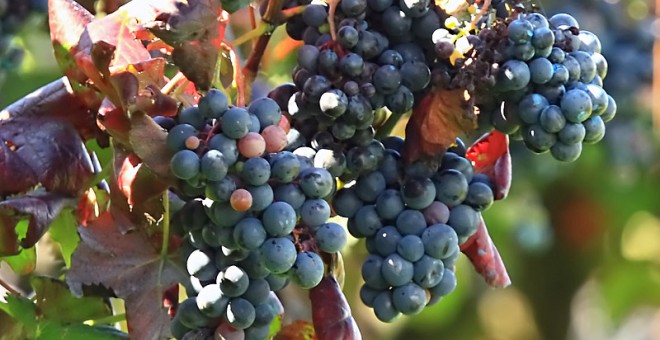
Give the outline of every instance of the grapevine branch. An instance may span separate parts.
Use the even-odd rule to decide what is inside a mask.
[[[244,84],[251,84],[254,80],[258,72],[261,61],[272,34],[269,30],[260,35],[252,50],[242,71]],[[276,27],[279,20],[279,15],[282,9],[283,0],[272,0],[268,2],[265,14],[262,18],[262,26],[264,23],[272,27]],[[245,95],[249,97],[249,92]],[[246,89],[249,91],[252,89]]]
[[[21,294],[8,283],[6,282],[0,277],[0,286],[4,288],[9,294],[14,295],[20,296]]]

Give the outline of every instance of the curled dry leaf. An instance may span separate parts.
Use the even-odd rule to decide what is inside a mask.
[[[334,340],[338,339],[347,340],[355,340],[362,339],[361,334],[355,321],[351,314],[351,309],[336,279],[332,276],[325,276],[320,283],[309,291],[309,295],[312,307],[312,319],[317,339],[322,340]]]
[[[495,288],[503,288],[509,286],[511,283],[508,273],[496,247],[488,233],[483,217],[480,215],[480,224],[476,233],[472,236],[461,246],[461,250],[469,259],[478,273],[483,277],[487,284]]]
[[[484,135],[480,138],[467,150],[466,157],[473,162],[475,172],[485,174],[489,177],[494,186],[495,199],[498,200],[504,199],[507,195],[511,185],[512,174],[511,161],[511,156],[509,150],[509,137],[497,131],[493,131]]]
[[[458,136],[476,129],[476,116],[473,109],[473,100],[464,89],[455,90],[433,89],[424,96],[415,106],[411,117],[406,127],[406,139],[403,157],[409,163],[423,157],[436,157],[442,155],[449,146],[453,144]]]

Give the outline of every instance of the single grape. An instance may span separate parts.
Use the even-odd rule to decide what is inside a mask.
[[[392,226],[386,226],[379,229],[373,237],[373,243],[376,253],[384,257],[389,256],[397,251],[397,247],[399,243],[402,238],[402,236],[396,228]]]
[[[242,220],[235,227],[233,234],[237,245],[244,249],[255,250],[259,248],[267,238],[267,234],[261,221],[256,218],[250,217]]]
[[[324,271],[324,266],[323,261],[319,255],[313,252],[306,251],[304,252],[298,253],[297,257],[290,274],[291,280],[304,289],[309,289],[318,285],[323,277]]]
[[[326,10],[326,6],[318,4],[312,4],[307,6],[304,10],[302,14],[303,21],[309,26],[318,27],[324,24],[328,16]]]
[[[422,90],[426,88],[429,84],[431,80],[431,72],[428,66],[423,62],[411,61],[404,63],[401,67],[400,71],[401,77],[401,83],[408,88],[413,92],[417,92]]]
[[[430,288],[429,291],[431,295],[431,298],[427,305],[432,305],[436,303],[443,297],[451,293],[456,287],[456,277],[453,271],[447,268],[445,268],[441,281],[435,286]]]
[[[401,194],[399,190],[391,189],[387,189],[380,194],[377,199],[375,205],[377,211],[380,217],[384,220],[393,220],[405,209],[405,205],[402,198]]]
[[[294,244],[290,239],[283,237],[271,238],[265,241],[260,248],[264,265],[271,273],[280,274],[287,272],[293,265],[296,259],[297,250]]]
[[[224,135],[230,138],[235,139],[239,139],[246,135],[249,131],[252,124],[252,119],[251,121],[250,115],[246,109],[237,107],[235,107],[226,111],[221,118],[222,124],[221,128]]]
[[[390,95],[386,97],[385,101],[387,106],[393,114],[403,114],[411,110],[413,106],[414,102],[414,97],[412,92],[407,87],[402,85],[398,87],[396,91]]]
[[[527,147],[531,150],[536,153],[543,153],[548,151],[555,143],[557,139],[556,135],[551,133],[546,132],[539,124],[534,124],[526,127],[523,131],[523,139]]]
[[[374,302],[376,296],[382,291],[380,290],[374,289],[366,285],[362,285],[360,289],[360,298],[363,303],[364,304],[369,307],[373,307],[373,300]]]
[[[222,134],[215,134],[210,140],[208,145],[209,149],[218,150],[223,154],[224,160],[228,167],[230,167],[235,164],[238,158],[239,153],[237,145],[237,142],[233,139],[228,138]]]
[[[213,181],[220,181],[226,177],[228,170],[228,168],[225,162],[223,154],[219,151],[215,150],[210,150],[204,154],[201,159],[201,172],[208,180]]]
[[[247,191],[252,195],[253,201],[251,206],[250,211],[255,212],[260,212],[267,208],[273,201],[274,193],[272,187],[267,184],[256,186],[248,186]]]
[[[248,256],[244,259],[240,261],[238,265],[248,274],[249,278],[254,279],[263,279],[270,275],[270,270],[266,266],[264,256],[262,255],[261,250],[259,251],[250,251]]]
[[[561,108],[555,105],[549,105],[542,111],[540,117],[539,122],[541,127],[547,132],[552,133],[556,133],[560,131],[566,124],[566,120],[561,110]]]
[[[353,236],[360,237],[367,237],[372,236],[382,227],[382,223],[374,205],[365,205],[358,209],[353,218],[349,219],[349,222],[353,221],[355,224],[356,230],[359,234]]]
[[[450,212],[450,217],[448,223],[456,232],[459,240],[459,244],[463,244],[466,240],[476,232],[480,222],[480,214],[468,205],[459,205],[452,208]]]
[[[231,209],[232,207],[235,211],[242,212],[248,211],[253,205],[253,199],[252,195],[248,190],[242,189],[237,189],[231,194],[230,199]]]
[[[268,300],[270,289],[269,283],[264,279],[250,279],[249,282],[248,288],[244,294],[241,297],[247,300],[254,305],[258,305],[264,303]]]
[[[373,305],[374,311],[378,319],[384,322],[391,322],[397,318],[401,313],[394,307],[392,299],[392,292],[388,290],[383,291],[375,297],[373,301]]]
[[[314,198],[322,198],[328,196],[333,190],[335,183],[334,178],[327,170],[320,168],[311,168],[301,173],[299,185],[307,197]]]
[[[328,222],[321,225],[316,229],[315,234],[315,239],[320,250],[328,253],[332,253],[339,252],[345,245],[347,241],[347,237],[346,233],[344,229],[341,225],[332,222]]]
[[[214,202],[211,208],[211,212],[209,216],[213,222],[215,224],[223,228],[227,228],[232,227],[242,219],[245,213],[234,209],[230,203],[218,202]],[[243,189],[237,189],[232,195],[234,198],[234,194],[238,191],[245,190]],[[248,201],[251,205],[251,196]],[[237,195],[241,195],[240,193]]]
[[[436,199],[441,202],[450,207],[458,205],[467,197],[468,189],[468,182],[464,175],[460,171],[453,169],[442,170],[438,175],[434,177],[434,182],[436,190]]]
[[[315,154],[314,161],[314,167],[326,169],[333,177],[338,177],[342,175],[346,167],[346,160],[345,156],[342,152],[329,149],[321,149]]]
[[[292,206],[285,202],[274,202],[265,210],[262,216],[263,225],[266,232],[271,236],[277,236],[275,237],[285,236],[292,232],[295,227],[297,220],[296,212]]]
[[[551,27],[561,29],[567,29],[573,27],[579,29],[579,24],[577,20],[569,14],[563,13],[558,13],[549,18],[548,21]]]
[[[279,185],[275,188],[274,193],[274,201],[281,202],[285,202],[292,206],[295,210],[299,210],[302,206],[306,199],[305,195],[299,187],[296,184],[288,183],[287,184]]]
[[[433,201],[436,196],[436,188],[432,180],[428,178],[410,178],[404,182],[401,188],[401,192],[404,203],[409,207],[415,209],[423,209],[429,206]]]
[[[348,26],[344,26],[339,28],[337,32],[337,38],[340,45],[346,49],[350,49],[356,46],[358,42],[359,36],[358,31],[354,27]]]
[[[237,329],[245,329],[252,325],[255,319],[255,309],[253,305],[248,301],[242,298],[235,298],[230,300],[228,304],[225,317],[228,322],[232,326]]]
[[[190,254],[187,259],[186,263],[186,267],[189,274],[198,278],[199,280],[204,281],[212,280],[217,274],[217,270],[211,256],[205,252],[201,250],[197,249]]]
[[[319,100],[320,110],[327,115],[335,118],[339,117],[345,113],[348,105],[348,98],[345,93],[340,90],[336,89],[332,89],[322,95]]]
[[[350,17],[357,17],[364,13],[367,7],[367,0],[342,0],[340,4],[341,9],[344,14]]]
[[[426,224],[425,218],[421,211],[408,209],[400,213],[396,220],[396,224],[397,228],[402,235],[419,235],[423,232],[427,225]]]
[[[524,19],[517,19],[508,24],[508,38],[516,44],[523,44],[531,41],[534,34],[534,27],[531,22]]]
[[[525,62],[516,60],[508,60],[499,69],[496,78],[497,84],[504,90],[519,90],[525,88],[528,84],[531,78],[529,67]]]
[[[257,186],[262,185],[266,183],[270,177],[271,173],[271,168],[269,163],[266,159],[259,157],[254,157],[245,161],[244,165],[241,171],[241,178],[247,182],[248,184]]]
[[[266,143],[264,139],[260,134],[254,132],[250,132],[247,134],[238,141],[238,145],[239,153],[244,157],[249,158],[258,157],[262,155],[266,150]]]
[[[410,315],[420,313],[424,308],[427,302],[427,296],[425,290],[416,284],[414,283],[408,283],[400,287],[395,288],[392,293],[394,307],[403,314]]]
[[[388,24],[383,26],[384,31],[391,37],[399,37],[404,35],[408,33],[412,26],[412,17],[406,15],[399,7],[393,6],[388,8],[383,12],[382,16],[383,22],[386,22]]]
[[[612,120],[615,116],[617,111],[617,106],[616,102],[612,97],[608,95],[608,103],[605,111],[602,113],[600,117],[602,118],[603,122],[608,122]]]
[[[360,55],[353,53],[348,53],[340,59],[339,66],[341,71],[348,76],[353,77],[357,77],[362,73],[364,66],[364,61]]]
[[[422,243],[424,244],[424,249],[427,255],[437,259],[445,259],[458,249],[458,244],[459,238],[455,229],[445,224],[434,224],[425,229],[421,236]]]
[[[568,144],[575,144],[580,143],[583,141],[586,134],[586,130],[584,125],[579,123],[567,123],[563,129],[558,133],[558,137],[559,141]]]
[[[424,245],[422,241],[419,236],[413,235],[406,235],[398,242],[397,247],[397,253],[403,258],[413,263],[419,260],[424,254],[425,249]]]
[[[439,259],[434,258],[424,254],[421,259],[414,263],[414,270],[413,281],[423,288],[429,288],[437,285],[442,279],[444,272],[444,263]]]
[[[605,133],[605,124],[600,116],[595,116],[588,119],[582,123],[585,128],[585,136],[583,142],[587,144],[593,144],[599,142],[604,137]]]
[[[224,270],[219,273],[217,277],[217,283],[224,296],[231,297],[236,297],[240,296],[247,291],[249,285],[249,281],[248,274],[242,269],[237,266],[230,266]]]
[[[359,198],[355,191],[355,188],[343,188],[337,191],[332,200],[332,205],[334,210],[338,215],[343,217],[350,218],[354,216],[363,205],[363,202]]]
[[[552,63],[546,58],[537,58],[529,63],[530,78],[533,83],[538,84],[544,84],[550,81],[553,77],[555,73],[555,70]]]
[[[175,177],[185,180],[189,180],[195,177],[200,173],[201,163],[199,156],[195,152],[188,150],[181,150],[174,154],[170,162],[170,169]]]
[[[362,265],[361,271],[362,277],[365,281],[366,285],[373,289],[377,289],[379,290],[388,288],[388,284],[386,283],[381,271],[383,264],[383,259],[381,256],[370,254],[366,258]]]
[[[448,222],[450,212],[448,207],[443,203],[438,201],[434,201],[434,202],[422,211],[427,225],[440,224],[444,224]]]
[[[201,97],[199,103],[199,110],[205,117],[213,119],[219,119],[229,108],[229,102],[227,96],[221,91],[217,89],[210,89],[205,96]]]
[[[255,320],[251,328],[256,327],[260,327],[258,328],[264,327],[269,328],[271,323],[275,317],[276,312],[273,306],[268,302],[256,305],[255,306]],[[247,336],[247,332],[250,328],[246,329],[246,336],[245,340],[250,340]],[[264,337],[256,338],[260,340],[265,338]]]
[[[399,255],[395,253],[384,258],[381,270],[382,275],[385,281],[390,285],[394,287],[401,286],[411,281],[413,277],[413,267],[412,263],[406,260]]]
[[[306,225],[310,227],[315,227],[320,225],[324,223],[329,219],[331,214],[331,210],[329,204],[325,200],[321,199],[310,199],[305,201],[302,206],[300,210],[300,214],[302,222]]]
[[[205,126],[206,122],[205,118],[200,110],[197,106],[192,106],[182,110],[178,115],[178,119],[180,124],[188,124],[201,131]]]
[[[211,320],[204,314],[201,312],[197,306],[196,298],[190,297],[181,302],[178,307],[177,312],[177,316],[180,323],[184,326],[190,329],[196,329],[206,327],[209,325]]]
[[[494,196],[493,191],[489,185],[483,183],[475,182],[477,183],[472,182],[469,187],[468,194],[465,201],[466,204],[469,205],[478,211],[482,211],[486,209],[491,206],[494,200]]]

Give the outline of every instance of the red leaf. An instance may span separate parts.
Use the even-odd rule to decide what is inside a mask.
[[[333,276],[325,276],[318,286],[310,289],[309,294],[312,307],[312,319],[317,338],[320,340],[353,340],[362,339],[359,329],[354,319],[351,314],[351,310],[343,293],[339,285]]]
[[[161,13],[156,21],[146,25],[154,34],[172,47],[172,57],[175,63],[181,70],[184,75],[202,89],[208,89],[211,85],[220,47],[224,38],[226,24],[229,18],[223,11],[219,1],[208,0],[189,0],[186,4],[182,4],[174,11]]]
[[[485,280],[490,286],[497,288],[508,287],[511,283],[508,273],[496,247],[492,241],[486,227],[483,217],[480,216],[481,220],[477,232],[468,239],[461,247],[461,251],[469,258],[475,269]]]
[[[79,135],[71,126],[66,123],[44,119],[42,120],[19,119],[0,124],[0,196],[26,191],[37,184],[41,184],[47,191],[75,196],[82,190],[91,176],[93,171],[91,160]]]
[[[147,165],[158,175],[163,178],[167,178],[171,177],[169,168],[169,164],[172,154],[166,146],[167,132],[162,128],[151,118],[141,112],[135,112],[131,117],[131,130],[129,134],[129,138],[134,151],[146,165]]]
[[[0,126],[13,122],[20,121],[38,126],[37,121],[49,119],[66,123],[72,125],[84,139],[92,138],[99,133],[95,123],[94,114],[98,109],[101,102],[93,92],[82,92],[74,93],[67,79],[63,77],[40,88],[8,106],[0,112]]]
[[[70,79],[75,80],[80,83],[84,83],[86,76],[75,65],[73,58],[77,51],[77,47],[86,25],[94,20],[94,16],[88,11],[74,0],[48,0],[49,16],[49,24],[50,32],[56,58],[64,74]]]
[[[470,131],[476,128],[476,117],[473,111],[472,100],[463,89],[454,90],[434,89],[426,94],[413,108],[413,113],[406,127],[406,139],[403,157],[409,163],[425,156],[435,157],[443,154],[449,146],[453,144],[459,135]]]
[[[506,197],[510,188],[512,176],[511,169],[511,158],[509,150],[509,137],[497,131],[493,131],[484,135],[471,146],[466,153],[466,157],[472,161],[476,172],[488,175],[494,186],[495,199],[500,200]]]
[[[158,339],[171,336],[169,329],[170,319],[167,308],[163,307],[163,294],[171,286],[187,279],[182,270],[168,257],[164,258],[160,256],[159,245],[155,245],[146,233],[146,226],[126,225],[127,219],[114,219],[110,212],[105,212],[88,228],[78,228],[81,241],[72,258],[71,268],[67,275],[67,282],[74,294],[82,295],[84,285],[101,285],[113,290],[116,296],[125,300],[128,325],[131,339]],[[118,230],[135,230],[124,234]]]
[[[126,198],[129,205],[133,206],[137,204],[143,204],[152,198],[159,196],[168,186],[168,185],[157,177],[151,170],[147,168],[139,157],[135,154],[131,154],[125,158],[121,164],[121,168],[118,174],[117,182],[120,189]]]

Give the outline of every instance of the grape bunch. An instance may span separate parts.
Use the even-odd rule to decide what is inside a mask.
[[[459,147],[453,148],[438,161],[419,161],[405,167],[400,158],[404,140],[398,137],[388,137],[383,142],[387,147],[386,154],[378,169],[360,176],[352,186],[340,189],[332,200],[333,207],[337,214],[348,218],[348,230],[356,238],[366,238],[366,247],[369,253],[362,267],[362,275],[365,282],[359,293],[364,304],[373,308],[376,315],[381,321],[391,322],[400,314],[418,314],[425,306],[435,304],[444,296],[452,292],[457,284],[453,266],[460,253],[459,246],[477,231],[480,219],[480,212],[486,209],[493,203],[494,197],[489,178],[481,174],[475,174],[471,162],[464,157],[466,149]]]
[[[180,194],[187,202],[171,221],[184,236],[187,249],[184,253],[190,280],[187,284],[188,299],[181,304],[172,324],[172,332],[179,339],[188,331],[206,327],[217,327],[223,320],[236,329],[244,329],[246,339],[265,339],[269,333],[271,321],[281,312],[277,298],[273,293],[283,288],[291,281],[306,289],[315,287],[322,279],[325,269],[320,253],[335,253],[342,249],[348,238],[342,225],[330,222],[331,210],[328,200],[336,190],[335,178],[326,169],[313,167],[313,159],[284,150],[287,145],[286,132],[288,125],[276,101],[269,98],[256,99],[247,108],[230,107],[226,96],[220,90],[211,90],[200,100],[199,105],[183,109],[176,117],[155,117],[155,121],[168,131],[166,143],[173,155],[170,162],[170,171],[180,182]]]
[[[288,34],[294,39],[305,41],[304,45],[298,50],[297,63],[292,76],[294,84],[278,90],[276,96],[281,97],[282,108],[291,116],[294,134],[300,145],[310,144],[333,152],[336,156],[331,162],[347,163],[343,169],[336,168],[333,174],[350,180],[367,171],[373,171],[376,163],[368,160],[380,158],[382,152],[374,142],[374,129],[389,115],[399,116],[412,110],[416,96],[420,96],[430,86],[432,76],[430,67],[435,48],[431,39],[433,32],[442,26],[442,11],[429,1],[407,2],[353,0],[340,1],[332,19],[336,33],[336,41],[330,31],[328,5],[322,1],[290,1],[286,6],[307,5],[301,15],[292,17],[286,24]],[[284,94],[290,95],[287,103]]]
[[[507,23],[506,36],[498,46],[502,58],[495,76],[495,88],[501,101],[492,102],[482,106],[484,116],[494,128],[501,132],[518,136],[531,151],[538,153],[550,152],[555,159],[562,161],[575,161],[581,153],[583,143],[591,144],[600,141],[605,135],[605,124],[616,115],[616,102],[602,88],[603,80],[607,74],[607,62],[601,53],[601,43],[596,35],[586,30],[580,30],[577,20],[567,14],[557,14],[547,19],[540,13],[526,13]]]

